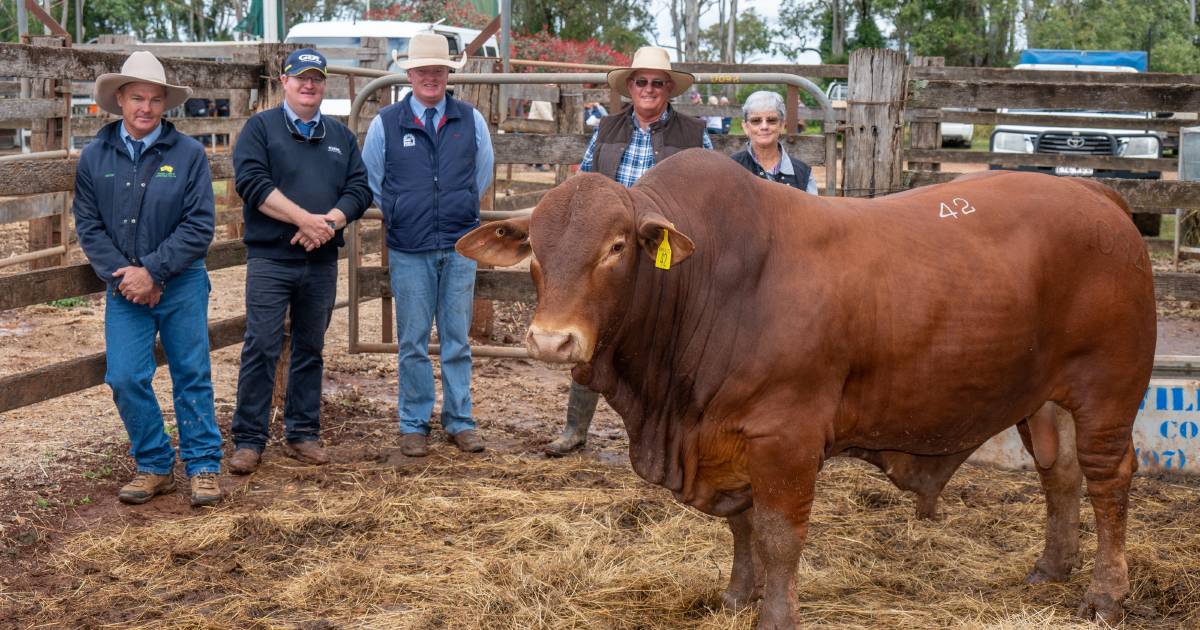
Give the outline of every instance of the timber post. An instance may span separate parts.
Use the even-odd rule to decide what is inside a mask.
[[[921,108],[912,110],[910,128],[910,148],[915,149],[929,149],[936,150],[940,149],[942,144],[940,118],[940,112],[935,109]],[[944,67],[944,57],[930,57],[918,56],[913,58],[911,67]],[[940,163],[934,162],[909,162],[909,170],[932,171],[941,171]]]
[[[489,126],[489,132],[494,134],[498,126],[501,110],[499,103],[499,84],[472,84],[460,86],[459,90],[461,99],[472,104],[481,114]],[[476,298],[473,302],[471,322],[468,335],[481,342],[489,340],[494,331],[494,301],[486,299]],[[461,71],[465,73],[487,73],[496,72],[496,62],[492,59],[470,59]],[[480,203],[481,211],[494,210],[495,206],[497,168],[493,164],[492,181],[487,190],[482,192]],[[478,269],[490,269],[489,265],[479,264]]]
[[[848,72],[847,124],[845,130],[845,151],[843,177],[843,196],[871,197],[888,193],[899,188],[901,183],[901,170],[902,112],[906,90],[906,67],[903,54],[897,51],[880,49],[858,49],[851,54]]]
[[[62,116],[32,119],[30,147],[33,152],[39,152],[71,148],[70,123],[71,82],[48,79],[32,79],[31,84],[30,98],[50,101],[59,100],[62,104]],[[70,195],[65,195],[64,206],[59,214],[29,220],[28,249],[31,254],[54,248],[61,248],[61,253],[42,256],[29,261],[30,268],[34,270],[64,265],[66,249],[63,244],[70,240],[64,237],[70,205]],[[69,38],[55,36],[37,36],[28,38],[31,45],[58,48],[70,46]]]

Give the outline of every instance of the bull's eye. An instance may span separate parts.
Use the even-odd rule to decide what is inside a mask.
[[[611,253],[618,254],[622,252],[625,246],[625,244],[622,240],[613,244],[611,248]]]
[[[497,227],[496,233],[498,237],[502,237],[506,236],[506,229],[502,227],[498,228]]]

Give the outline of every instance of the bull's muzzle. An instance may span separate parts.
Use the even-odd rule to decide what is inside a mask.
[[[537,359],[549,362],[557,362],[578,363],[590,360],[591,346],[581,332],[575,329],[566,329],[554,330],[546,329],[534,324],[529,329],[526,340],[527,348],[531,356]]]

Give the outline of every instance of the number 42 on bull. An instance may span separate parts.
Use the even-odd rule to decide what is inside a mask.
[[[957,218],[961,215],[967,215],[975,212],[976,208],[968,201],[959,197],[954,197],[951,202],[952,206],[942,201],[940,204],[939,218],[947,218],[952,217]]]

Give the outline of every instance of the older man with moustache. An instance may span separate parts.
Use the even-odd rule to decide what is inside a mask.
[[[367,174],[354,134],[343,124],[320,113],[326,82],[326,57],[308,47],[290,53],[280,77],[285,96],[280,107],[258,113],[247,122],[233,151],[236,190],[244,201],[245,241],[247,249],[246,326],[232,432],[236,449],[229,463],[231,472],[245,474],[255,471],[268,441],[269,416],[277,361],[282,349],[284,318],[291,312],[291,351],[284,417],[286,454],[306,464],[323,465],[330,458],[319,442],[324,339],[336,297],[338,247],[343,244],[342,228],[362,215],[371,202]]]
[[[672,70],[667,50],[654,47],[643,47],[636,52],[630,67],[609,71],[607,78],[610,87],[632,100],[622,110],[601,120],[589,143],[580,166],[580,171],[601,173],[628,187],[633,186],[643,174],[663,159],[686,149],[700,147],[713,149],[704,120],[679,114],[670,105],[670,99],[687,91],[695,81],[690,73]],[[572,381],[570,389],[566,422],[562,435],[545,447],[545,453],[556,456],[563,455],[584,446],[600,394]]]
[[[491,181],[494,161],[488,124],[474,107],[447,94],[446,89],[450,71],[460,69],[464,63],[450,60],[447,38],[430,31],[412,36],[407,59],[400,64],[406,71],[413,90],[400,102],[382,109],[369,127],[363,149],[373,194],[384,216],[391,286],[395,299],[398,352],[398,414],[402,453],[413,458],[428,455],[427,440],[435,397],[433,371],[427,348],[435,316],[441,348],[441,375],[443,402],[440,417],[442,428],[461,451],[476,452],[485,449],[472,414],[470,384],[472,361],[468,335],[472,308],[476,263],[454,251],[456,240],[479,225],[480,197]]]
[[[102,74],[95,82],[95,101],[101,108],[122,118],[103,127],[84,149],[78,162],[73,209],[78,240],[97,276],[107,285],[105,312],[106,379],[129,437],[137,472],[133,480],[118,491],[119,501],[138,505],[175,490],[175,454],[151,383],[155,372],[154,345],[160,337],[171,376],[180,454],[191,481],[191,505],[212,505],[223,499],[218,480],[222,456],[221,438],[214,415],[207,322],[209,283],[204,260],[214,232],[215,214],[210,168],[203,147],[162,118],[165,111],[185,103],[191,89],[167,83],[162,65],[149,51],[130,54],[119,73]]]

